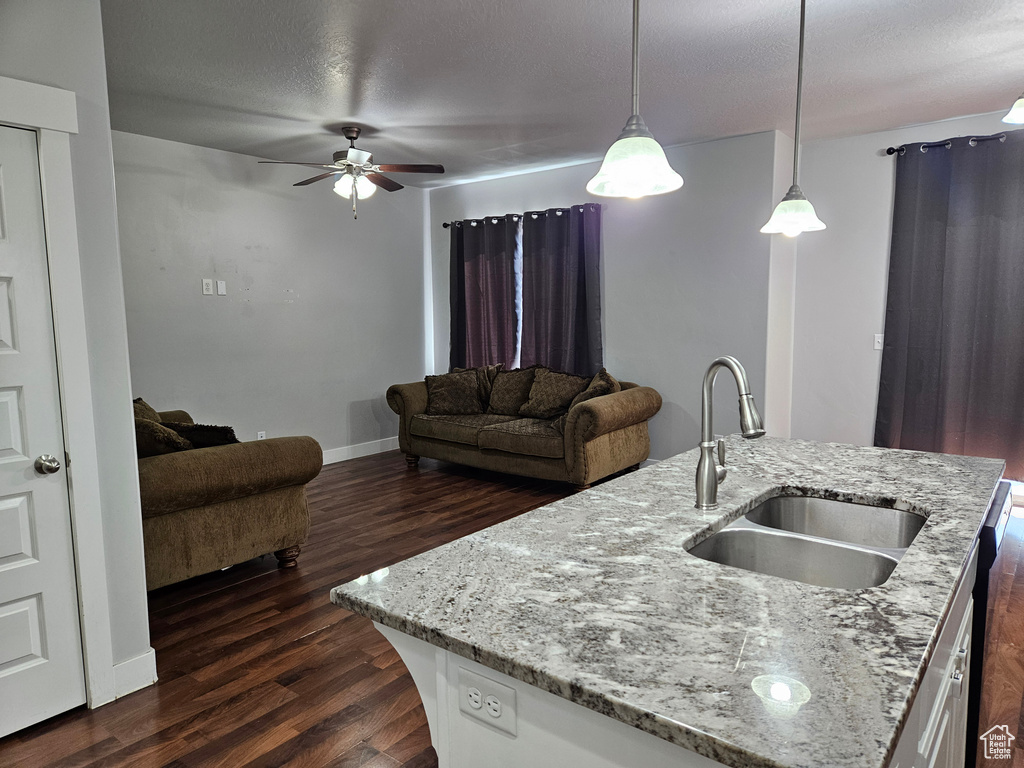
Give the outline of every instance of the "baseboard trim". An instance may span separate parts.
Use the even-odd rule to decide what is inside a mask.
[[[354,445],[324,450],[324,464],[330,464],[396,449],[399,447],[397,436]]]
[[[153,684],[157,681],[156,657],[154,649],[149,648],[145,653],[114,665],[114,677],[115,697],[118,698]]]

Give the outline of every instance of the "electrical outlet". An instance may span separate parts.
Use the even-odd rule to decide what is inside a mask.
[[[204,278],[202,281],[202,295],[213,295],[214,291],[213,280]]]
[[[883,334],[874,334],[874,350],[883,350]]]
[[[258,431],[257,434],[257,440],[262,440],[266,439],[266,432],[264,431]]]
[[[459,706],[460,711],[469,717],[505,732],[513,736],[517,736],[516,703],[516,693],[514,689],[489,678],[466,669],[460,666],[458,670]]]

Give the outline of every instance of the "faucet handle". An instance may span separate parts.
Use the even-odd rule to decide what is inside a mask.
[[[726,461],[725,440],[723,436],[717,436],[717,445],[718,461],[721,466],[726,466]]]

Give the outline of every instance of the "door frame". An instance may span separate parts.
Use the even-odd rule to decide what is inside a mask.
[[[66,452],[72,460],[66,465],[70,504],[71,524],[88,707],[95,707],[116,699],[116,689],[106,567],[94,417],[71,161],[70,135],[79,133],[75,92],[0,76],[0,124],[33,130],[37,137],[44,226],[54,328],[61,412]]]

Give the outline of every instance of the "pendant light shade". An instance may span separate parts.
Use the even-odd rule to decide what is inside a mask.
[[[826,226],[817,216],[813,207],[801,190],[798,183],[802,95],[806,0],[801,0],[799,42],[797,89],[794,143],[793,183],[784,198],[776,207],[767,223],[759,231],[770,235],[779,233],[792,238],[804,232],[825,230]]]
[[[1012,106],[1007,114],[1002,118],[1002,122],[1010,124],[1024,124],[1024,94],[1022,94]]]
[[[585,185],[588,192],[596,196],[637,198],[667,193],[680,188],[683,184],[683,178],[672,169],[662,148],[653,137],[639,113],[638,78],[638,44],[639,0],[633,0],[633,16],[632,113],[623,131],[607,152],[598,173]]]
[[[372,196],[376,190],[376,185],[364,176],[356,176],[346,173],[339,177],[334,186],[334,192],[346,199],[350,199],[352,195],[353,185],[355,188],[359,199],[364,200]]]

